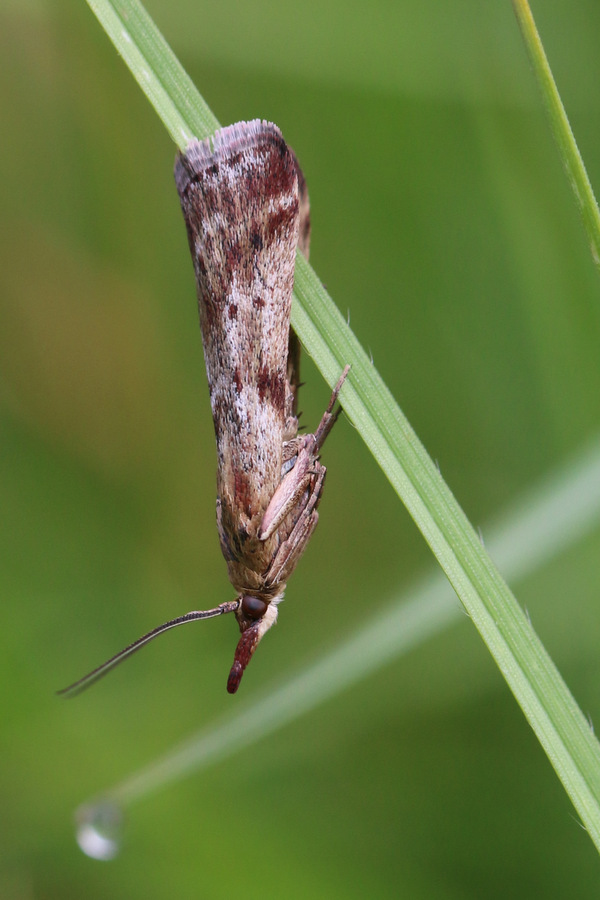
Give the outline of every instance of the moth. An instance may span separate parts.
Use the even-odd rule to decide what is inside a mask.
[[[308,256],[310,225],[306,184],[296,158],[275,125],[257,120],[238,123],[216,132],[212,140],[192,141],[176,159],[175,176],[195,271],[201,329],[218,456],[216,516],[220,545],[237,598],[208,610],[192,612],[162,624],[59,693],[73,695],[85,689],[150,640],[169,629],[188,622],[234,613],[241,633],[227,684],[228,693],[236,693],[245,669],[260,640],[275,622],[286,586],[316,526],[326,470],[319,457],[323,445],[341,410],[335,404],[350,367],[344,369],[315,433],[298,434],[298,401],[300,344],[290,325],[296,247]]]

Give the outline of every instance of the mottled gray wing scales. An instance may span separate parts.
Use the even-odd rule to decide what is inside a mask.
[[[209,142],[192,142],[177,159],[175,173],[196,274],[201,327],[218,451],[218,491],[223,519],[234,524],[238,532],[254,538],[266,507],[281,478],[282,446],[290,391],[287,381],[288,338],[295,256],[299,235],[299,206],[296,162],[275,125],[257,122],[239,123],[216,133],[212,148]]]

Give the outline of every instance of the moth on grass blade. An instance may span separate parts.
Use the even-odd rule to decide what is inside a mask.
[[[196,276],[200,321],[217,447],[217,523],[221,548],[237,598],[209,610],[191,612],[157,627],[60,693],[73,695],[85,689],[150,640],[168,629],[192,621],[234,612],[241,631],[226,689],[235,694],[245,669],[260,639],[277,619],[277,610],[288,581],[316,526],[326,470],[319,460],[320,451],[339,413],[334,406],[350,367],[343,371],[315,433],[298,435],[297,405],[300,345],[290,325],[296,247],[308,256],[309,210],[305,181],[297,161],[275,125],[257,120],[235,124],[217,132],[211,141],[192,141],[176,160],[175,175]]]

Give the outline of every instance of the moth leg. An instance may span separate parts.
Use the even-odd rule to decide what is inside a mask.
[[[300,435],[283,442],[282,479],[295,464],[299,452],[303,445],[304,440],[304,436]]]
[[[275,584],[287,581],[301,557],[318,522],[318,515],[317,508],[322,494],[326,471],[325,467],[316,461],[304,505],[295,524],[286,540],[279,547],[267,575],[269,582]]]
[[[306,435],[299,440],[297,459],[292,468],[285,474],[273,495],[263,517],[259,533],[259,540],[268,539],[297,505],[310,483],[319,453],[340,412],[341,407],[334,411],[334,407],[340,391],[351,366],[346,366],[332,393],[328,406],[315,433]]]
[[[321,449],[328,435],[336,421],[341,411],[341,406],[334,413],[334,407],[341,389],[351,368],[350,365],[346,365],[333,391],[327,408],[314,434],[314,438],[317,452]]]
[[[311,480],[311,469],[314,465],[316,458],[312,446],[314,439],[314,435],[308,435],[303,439],[310,443],[302,448],[293,467],[284,477],[277,488],[264,515],[259,533],[259,540],[266,540],[277,531],[279,527],[291,512],[296,508],[310,486]]]

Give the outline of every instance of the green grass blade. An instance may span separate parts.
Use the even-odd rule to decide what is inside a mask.
[[[218,121],[195,87],[141,3],[124,0],[86,0],[156,111],[177,146],[183,150],[192,137],[204,140],[219,127]]]
[[[480,633],[538,737],[597,847],[600,848],[600,748],[589,726],[520,607],[397,404],[309,265],[300,258],[297,267],[293,323],[303,343],[332,386],[346,363],[352,363],[352,372],[341,393],[344,408],[415,520]],[[108,30],[116,45],[179,146],[190,131],[202,138],[212,117],[197,111],[206,109],[155,27],[136,1],[124,0],[120,3],[96,0],[90,4]],[[360,514],[354,526],[360,528]]]
[[[513,0],[513,4],[526,46],[540,89],[551,127],[568,180],[571,187],[587,233],[593,258],[596,264],[600,266],[600,213],[588,175],[563,105],[527,0]]]

